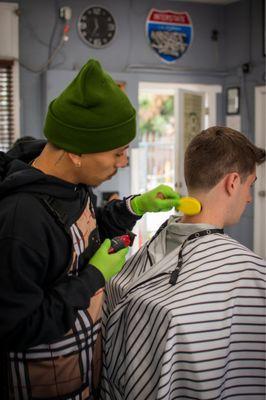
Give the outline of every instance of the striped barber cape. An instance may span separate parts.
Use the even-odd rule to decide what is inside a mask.
[[[237,398],[243,400],[265,400],[265,261],[229,236],[210,230],[210,226],[177,223],[176,217],[171,217],[166,226],[135,254],[128,260],[123,269],[108,285],[103,322],[104,352],[101,400],[167,400],[182,399],[221,400]],[[182,263],[179,273],[174,282],[169,283],[170,279],[177,267],[182,242]],[[195,235],[184,243],[191,233],[204,230],[208,233],[201,236]]]

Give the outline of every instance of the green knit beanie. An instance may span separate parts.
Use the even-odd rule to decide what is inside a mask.
[[[50,103],[44,127],[44,134],[50,142],[60,148],[72,153],[79,154],[101,152],[111,150],[128,144],[136,136],[136,112],[125,93],[121,90],[111,77],[102,68],[98,61],[90,59],[82,68],[76,77],[62,93],[54,100]]]

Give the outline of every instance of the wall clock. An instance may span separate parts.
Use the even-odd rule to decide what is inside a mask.
[[[102,48],[107,46],[111,43],[115,36],[116,32],[116,23],[114,18],[110,11],[105,8],[97,6],[90,6],[83,11],[80,16],[78,20],[78,31],[81,38],[90,46],[94,48]]]

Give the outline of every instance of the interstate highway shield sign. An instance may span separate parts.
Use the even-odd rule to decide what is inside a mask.
[[[164,11],[155,9],[151,9],[146,20],[146,34],[150,44],[153,49],[164,62],[174,62],[186,52],[192,41],[192,23],[189,14],[186,12],[176,12],[168,10]]]

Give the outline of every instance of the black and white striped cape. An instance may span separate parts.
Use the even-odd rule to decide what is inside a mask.
[[[266,263],[258,256],[228,236],[221,234],[213,234],[193,239],[186,244],[183,251],[183,262],[176,284],[169,284],[170,273],[176,268],[180,244],[190,232],[186,232],[187,224],[176,223],[174,219],[170,219],[166,228],[155,238],[142,247],[135,255],[130,258],[121,272],[107,285],[107,300],[104,313],[104,363],[101,395],[101,399],[110,400],[160,400],[189,399],[216,400],[235,399],[248,400],[252,399],[265,400],[265,275]],[[176,247],[166,255],[168,243],[176,241]]]

